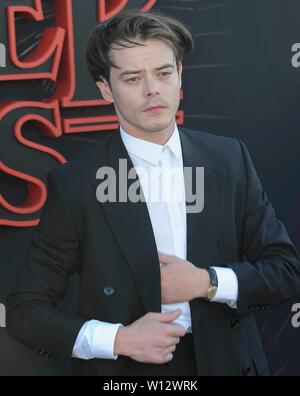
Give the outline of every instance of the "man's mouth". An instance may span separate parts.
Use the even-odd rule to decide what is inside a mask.
[[[158,105],[156,106],[150,106],[145,110],[143,111],[148,112],[158,112],[164,109],[166,109],[166,106]]]

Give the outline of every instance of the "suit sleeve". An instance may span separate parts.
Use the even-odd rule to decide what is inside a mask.
[[[77,336],[86,319],[61,312],[57,307],[65,295],[70,277],[78,267],[80,263],[80,252],[79,239],[74,226],[70,209],[58,177],[54,170],[48,174],[48,194],[46,203],[42,211],[40,222],[31,241],[26,261],[14,287],[7,299],[7,330],[9,335],[42,355],[65,365],[69,364],[74,344]]]
[[[300,292],[300,267],[299,254],[290,239],[284,226],[275,216],[274,209],[261,185],[245,145],[240,141],[246,177],[246,191],[245,208],[243,221],[242,244],[245,261],[238,263],[225,264],[235,271],[238,279],[238,291],[237,313],[242,314],[280,304],[296,297]]]

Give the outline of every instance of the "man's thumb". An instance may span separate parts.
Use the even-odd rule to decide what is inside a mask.
[[[161,313],[159,319],[159,321],[165,323],[170,322],[174,320],[180,316],[181,315],[181,311],[180,309],[176,309],[175,311]]]

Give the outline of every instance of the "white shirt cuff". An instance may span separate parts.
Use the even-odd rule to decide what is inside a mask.
[[[94,320],[90,320],[83,325],[77,337],[73,350],[72,357],[89,360],[88,359],[100,358],[98,359],[109,359],[116,360],[118,356],[114,354],[114,347],[115,339],[117,332],[119,328],[123,324],[115,324]]]
[[[210,301],[214,302],[225,303],[230,307],[234,309],[237,308],[238,292],[238,280],[236,275],[234,271],[230,268],[216,267],[212,267],[216,271],[218,279],[218,288],[215,297]]]

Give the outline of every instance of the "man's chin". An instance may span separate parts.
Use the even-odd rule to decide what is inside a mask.
[[[175,126],[173,119],[172,121],[166,122],[154,122],[150,124],[148,124],[148,123],[143,126],[143,129],[147,132],[152,133],[156,133],[163,132],[169,129],[174,123]]]
[[[150,128],[144,129],[146,133],[150,133],[154,134],[157,133],[155,134],[166,132],[168,128],[168,126],[164,127],[160,127]]]

